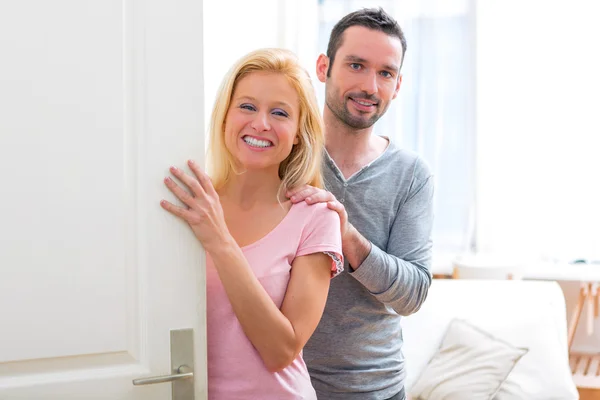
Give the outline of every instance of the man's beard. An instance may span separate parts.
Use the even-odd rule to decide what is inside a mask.
[[[353,115],[349,110],[347,104],[350,99],[343,103],[339,103],[336,99],[340,96],[328,96],[326,100],[326,105],[335,116],[344,124],[353,129],[360,130],[369,128],[375,124],[380,118],[384,114],[385,110],[378,112],[376,111],[370,118],[363,118]],[[362,96],[353,97],[357,99],[369,99],[369,96],[362,95]],[[378,106],[380,103],[378,100]]]

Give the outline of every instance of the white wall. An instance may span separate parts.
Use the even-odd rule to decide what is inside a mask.
[[[574,256],[600,257],[600,159],[598,152],[600,144],[600,54],[597,50],[600,28],[597,19],[600,3],[590,0],[514,0],[492,1],[477,1],[477,70],[478,244],[481,250],[537,255],[546,254],[566,260]]]
[[[598,257],[600,245],[600,54],[597,50],[600,28],[597,19],[600,3],[590,0],[496,0],[477,1],[477,146],[478,243],[480,250],[518,256],[548,254],[567,260],[574,255]],[[594,320],[595,336],[587,336],[585,319],[583,315],[574,343],[574,350],[600,350],[600,319]],[[566,298],[569,316],[578,299],[579,284],[561,283]]]
[[[204,43],[205,65],[204,73],[205,89],[205,111],[207,127],[216,94],[223,77],[234,62],[248,52],[257,48],[278,46],[278,0],[256,0],[251,2],[239,0],[229,0],[227,1],[204,1]]]

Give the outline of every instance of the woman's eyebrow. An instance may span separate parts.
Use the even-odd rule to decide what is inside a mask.
[[[293,108],[290,104],[284,101],[276,101],[272,103],[273,106],[282,107],[286,109],[286,111],[290,112],[294,109]],[[238,101],[248,101],[256,103],[258,103],[258,100],[252,96],[242,95],[243,96],[236,97],[235,100]]]

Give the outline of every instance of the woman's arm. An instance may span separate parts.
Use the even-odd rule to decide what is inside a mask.
[[[216,269],[235,313],[246,335],[259,353],[268,370],[274,372],[279,371],[289,366],[302,349],[316,328],[322,315],[327,297],[331,275],[331,258],[323,253],[316,253],[298,257],[293,261],[290,280],[281,309],[280,311],[260,283],[250,268],[239,246],[233,241],[210,253]]]
[[[281,310],[280,311],[255,276],[241,250],[227,229],[219,199],[209,178],[193,161],[188,164],[198,179],[193,179],[178,168],[171,167],[171,172],[191,189],[192,194],[186,192],[170,178],[165,178],[165,185],[188,207],[181,207],[164,200],[160,202],[163,208],[186,221],[204,248],[211,256],[234,311],[246,335],[260,354],[267,368],[271,371],[278,371],[288,366],[299,353],[315,329],[322,315],[328,293],[332,262],[329,256],[319,252],[296,257],[293,262],[291,276]],[[327,218],[321,222],[335,221]],[[339,224],[333,231],[339,232]]]

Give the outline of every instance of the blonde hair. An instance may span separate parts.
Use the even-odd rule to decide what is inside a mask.
[[[306,184],[320,188],[324,188],[321,173],[321,160],[324,143],[324,128],[311,79],[292,52],[282,49],[269,48],[254,51],[241,58],[230,70],[222,82],[213,108],[210,125],[210,142],[208,148],[208,172],[216,189],[223,187],[233,174],[237,173],[233,157],[225,145],[224,130],[225,121],[237,83],[244,77],[254,72],[267,72],[280,74],[285,77],[298,94],[300,109],[297,134],[298,142],[292,149],[288,157],[280,163],[279,174],[281,181],[279,195],[286,190]]]

